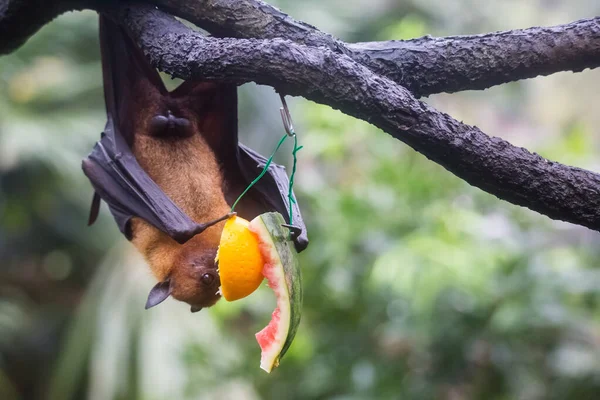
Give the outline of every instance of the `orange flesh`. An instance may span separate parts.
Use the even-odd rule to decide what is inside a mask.
[[[233,301],[246,297],[257,289],[263,279],[262,270],[264,265],[264,261],[259,249],[259,244],[257,236],[248,229],[249,222],[241,217],[234,216],[228,219],[223,230],[217,255],[217,259],[219,263],[219,272],[221,283],[221,292],[224,298],[229,301]]]

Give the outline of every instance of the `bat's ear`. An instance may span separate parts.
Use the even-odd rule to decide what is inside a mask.
[[[195,313],[200,311],[204,308],[200,306],[191,306],[190,312]]]
[[[148,309],[155,306],[159,304],[168,298],[171,294],[172,290],[169,279],[166,280],[158,283],[151,289],[144,309]]]

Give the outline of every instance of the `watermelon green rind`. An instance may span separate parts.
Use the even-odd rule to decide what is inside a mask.
[[[302,279],[296,250],[292,242],[289,238],[289,230],[281,225],[286,223],[282,215],[278,213],[265,213],[260,216],[268,230],[270,235],[273,240],[283,266],[286,282],[290,299],[291,312],[290,325],[286,341],[280,354],[280,358],[285,354],[292,342],[296,334],[301,318],[301,310],[303,299]]]
[[[258,235],[264,259],[272,261],[264,267],[270,269],[266,275],[270,285],[269,274],[277,280],[274,285],[285,281],[285,286],[281,285],[281,291],[278,295],[276,287],[272,287],[277,294],[277,306],[279,310],[279,319],[277,323],[276,338],[272,341],[276,344],[283,342],[280,349],[275,346],[267,350],[263,349],[263,354],[261,358],[261,368],[268,372],[276,366],[289,348],[295,336],[300,323],[302,302],[303,298],[301,274],[296,251],[292,242],[289,238],[289,230],[281,225],[286,223],[281,214],[272,212],[261,214],[250,222],[249,228]],[[257,334],[257,339],[270,325]],[[272,318],[276,319],[277,308]],[[282,340],[285,334],[285,341]]]

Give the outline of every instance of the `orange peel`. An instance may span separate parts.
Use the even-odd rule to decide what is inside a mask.
[[[249,221],[235,215],[227,220],[223,229],[216,258],[218,262],[221,285],[221,293],[227,301],[234,301],[246,297],[256,290],[264,278],[262,272],[264,261],[259,248],[259,241],[257,235],[248,229]]]

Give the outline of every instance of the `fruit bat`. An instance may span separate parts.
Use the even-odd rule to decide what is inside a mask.
[[[104,16],[100,16],[100,39],[107,123],[99,141],[81,165],[95,190],[90,215],[90,225],[97,219],[101,199],[106,202],[120,230],[144,256],[158,282],[151,290],[145,308],[155,306],[170,296],[190,304],[193,312],[212,305],[220,298],[218,291],[220,284],[215,257],[225,219],[230,215],[231,204],[265,166],[265,158],[238,142],[237,109],[237,84],[228,82],[189,80],[170,92],[166,89],[158,73],[149,63],[123,27]],[[279,211],[289,222],[288,178],[282,166],[271,164],[267,174],[245,195],[236,208],[236,213],[249,220],[266,211]],[[292,202],[294,245],[301,252],[308,244],[306,230],[298,206]]]

